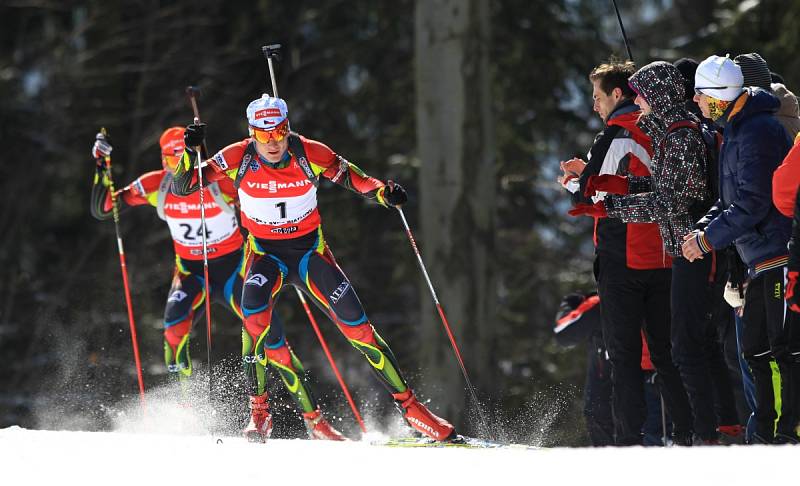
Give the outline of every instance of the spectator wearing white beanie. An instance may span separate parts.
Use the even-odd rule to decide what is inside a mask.
[[[695,92],[724,101],[733,101],[740,95],[743,90],[744,77],[740,66],[733,62],[728,56],[724,57],[712,55],[698,65],[695,75]]]
[[[704,116],[716,121],[721,117],[732,101],[736,100],[744,90],[743,86],[744,80],[741,67],[735,63],[727,56],[723,57],[712,55],[699,64],[695,74],[695,94],[694,101],[699,105]]]

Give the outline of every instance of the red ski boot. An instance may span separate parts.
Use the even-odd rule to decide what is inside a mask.
[[[340,441],[347,441],[348,439],[335,429],[330,424],[321,414],[320,410],[318,409],[311,412],[307,412],[302,414],[310,439]]]
[[[271,413],[269,412],[268,395],[266,393],[256,396],[250,396],[249,404],[251,412],[250,422],[244,430],[243,433],[246,439],[251,442],[266,442],[270,435],[273,427]]]
[[[434,414],[418,401],[416,397],[410,389],[404,392],[391,395],[395,398],[402,410],[404,417],[411,427],[423,434],[437,441],[445,441],[450,439],[455,436],[454,428],[450,423]]]

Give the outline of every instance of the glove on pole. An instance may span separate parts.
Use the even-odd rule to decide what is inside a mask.
[[[213,379],[211,354],[212,342],[211,298],[210,289],[208,263],[207,234],[204,200],[204,192],[202,168],[202,157],[205,152],[203,144],[197,148],[197,166],[199,190],[199,197],[201,221],[201,234],[203,261],[204,284],[205,300],[205,310],[207,330],[207,353],[209,380],[209,402],[211,401],[213,390]],[[194,117],[194,124],[198,126],[201,122],[196,98],[199,94],[199,89],[190,85],[186,90],[192,106]]]
[[[400,215],[408,238],[417,258],[419,265],[430,291],[442,322],[460,367],[471,396],[475,403],[481,419],[482,425],[487,432],[491,433],[484,415],[481,404],[477,397],[476,393],[469,377],[458,347],[441,305],[434,289],[407,221],[403,211],[401,207],[396,207]]]
[[[341,375],[329,350],[325,338],[321,333],[307,303],[299,289],[295,289],[306,311],[308,317],[322,346],[331,367],[335,374],[353,412],[355,417],[358,422],[362,432],[366,433],[366,429],[364,423],[357,407],[350,394],[347,386]],[[262,46],[262,52],[267,61],[272,88],[273,93],[273,97],[278,97],[278,92],[277,85],[274,73],[273,58],[278,59],[281,46],[279,43],[270,45]]]
[[[146,410],[145,396],[142,369],[138,345],[138,341],[133,312],[124,249],[119,224],[119,209],[113,181],[111,159],[110,155],[105,155],[104,160],[109,184],[109,188],[112,204],[112,211],[117,241],[122,276],[128,316],[131,333],[131,337],[136,369],[140,395],[140,400],[143,411]],[[105,128],[101,128],[100,133],[97,138],[104,140],[108,137]]]

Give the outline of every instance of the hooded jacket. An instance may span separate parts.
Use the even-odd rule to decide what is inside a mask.
[[[685,91],[681,74],[675,67],[666,62],[658,61],[642,67],[630,79],[629,84],[651,106],[651,113],[641,117],[638,126],[651,137],[654,151],[650,177],[629,177],[629,195],[615,195],[604,199],[609,217],[619,218],[626,222],[654,222],[658,224],[665,249],[671,256],[680,256],[683,237],[692,231],[695,222],[710,205],[705,171],[706,159],[705,145],[698,131],[691,129],[677,129],[667,135],[667,129],[674,123],[684,120],[699,121],[685,109]]]
[[[791,220],[781,214],[772,203],[772,174],[781,163],[791,147],[791,142],[787,133],[774,115],[780,104],[779,99],[763,89],[749,88],[736,99],[717,123],[724,125],[724,136],[720,154],[720,198],[700,223],[708,222],[703,237],[714,248],[723,248],[734,242],[739,254],[753,276],[765,270],[786,264],[788,242],[791,230]]]

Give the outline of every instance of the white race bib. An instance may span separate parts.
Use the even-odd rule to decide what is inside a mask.
[[[176,218],[167,216],[167,220],[173,240],[179,244],[188,247],[202,247],[201,218]],[[206,240],[207,245],[211,245],[221,243],[239,231],[235,216],[225,212],[221,212],[214,217],[206,217],[206,227],[207,229]]]
[[[304,194],[297,196],[270,198],[272,197],[254,197],[247,194],[242,189],[238,191],[242,212],[251,220],[259,224],[274,226],[279,226],[298,223],[313,213],[317,206],[316,188],[312,184]]]

